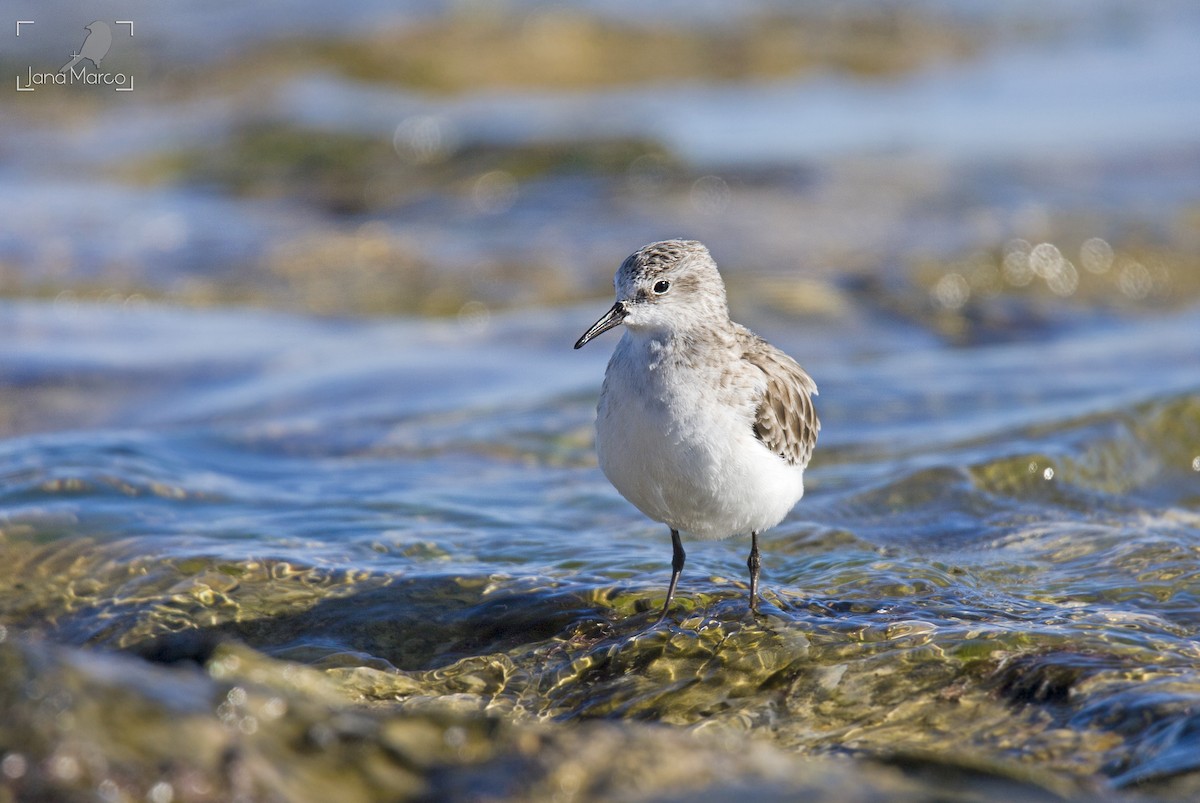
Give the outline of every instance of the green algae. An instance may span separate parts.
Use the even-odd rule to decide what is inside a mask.
[[[863,7],[831,14],[816,8],[791,15],[752,17],[737,25],[717,27],[682,25],[633,25],[568,11],[539,11],[526,15],[465,12],[420,24],[347,39],[295,40],[279,43],[253,58],[278,66],[302,60],[306,67],[314,63],[356,80],[448,93],[483,88],[581,89],[662,81],[739,81],[782,78],[826,68],[861,76],[889,76],[907,72],[936,61],[962,59],[980,50],[980,32],[914,11]]]
[[[131,175],[154,176],[157,183],[185,183],[213,187],[236,195],[258,197],[284,197],[339,215],[391,209],[435,190],[455,195],[478,196],[481,177],[498,174],[515,183],[558,175],[623,175],[638,158],[652,158],[666,171],[682,175],[682,166],[659,143],[630,138],[604,138],[507,144],[479,142],[453,143],[435,154],[409,151],[404,143],[387,138],[340,131],[311,129],[268,121],[247,121],[214,146],[150,157],[155,167],[126,166]]]
[[[70,689],[70,717],[30,724],[43,710],[25,708],[38,694],[10,690],[6,706],[18,712],[12,728],[38,730],[21,756],[74,755],[105,755],[67,778],[39,777],[40,790],[74,789],[77,782],[198,784],[215,798],[238,786],[265,795],[278,768],[302,759],[307,769],[280,787],[290,799],[307,799],[341,783],[355,795],[424,795],[469,777],[509,776],[514,800],[564,771],[556,746],[585,740],[584,723],[603,720],[614,741],[676,740],[702,752],[709,737],[728,752],[731,739],[773,756],[779,747],[806,753],[850,751],[864,760],[889,762],[916,784],[950,755],[965,784],[1025,788],[1047,797],[1083,795],[1110,767],[1137,767],[1137,688],[1150,682],[1179,702],[1160,716],[1185,717],[1196,650],[1151,618],[1125,617],[1123,641],[1082,615],[1065,617],[1053,607],[1016,613],[974,611],[968,618],[952,583],[895,582],[883,568],[859,580],[864,596],[889,603],[836,610],[795,592],[769,593],[766,616],[749,616],[742,591],[686,594],[668,621],[655,625],[658,597],[631,589],[467,576],[416,580],[324,570],[284,563],[146,559],[113,573],[121,549],[67,541],[33,548],[9,541],[5,566],[30,579],[51,570],[58,582],[12,584],[2,613],[16,688],[24,690],[36,673],[43,685]],[[98,653],[97,676],[58,678],[55,674],[83,671],[75,650],[25,640],[41,633],[63,641],[118,648],[120,653]],[[674,789],[678,776],[638,764],[630,769],[654,789]],[[582,800],[624,788],[590,772],[580,778]],[[168,739],[195,740],[201,747],[184,759],[163,757]],[[129,678],[102,699],[86,687],[114,675]],[[159,710],[158,694],[183,699],[184,712]],[[115,742],[97,749],[108,727],[118,728]],[[668,737],[637,723],[674,726]],[[535,756],[541,776],[520,771]],[[791,790],[793,775],[768,779]],[[41,663],[36,671],[20,668],[32,655]],[[691,781],[711,787],[711,774]],[[35,593],[20,606],[12,598]],[[124,713],[106,713],[109,701]]]
[[[573,726],[501,719],[448,696],[420,704],[362,706],[347,696],[336,675],[272,660],[238,645],[219,646],[200,665],[154,666],[122,655],[80,651],[39,642],[8,639],[0,644],[0,698],[7,714],[0,728],[0,751],[6,776],[0,789],[22,798],[88,799],[98,792],[111,799],[170,798],[202,801],[232,799],[294,800],[463,799],[485,794],[511,800],[538,800],[565,790],[575,800],[678,798],[700,790],[717,795],[748,789],[780,799],[800,795],[846,800],[922,800],[941,784],[929,761],[911,757],[889,763],[796,757],[743,735],[698,733],[637,723],[587,722]],[[1053,797],[1044,785],[1010,775],[1004,767],[969,767],[988,800],[1019,792],[1036,800]]]
[[[1081,235],[1078,227],[1063,223],[1059,237],[1032,242],[1018,238],[951,259],[914,257],[909,269],[913,278],[913,287],[882,294],[889,308],[919,319],[956,342],[968,343],[1024,335],[1043,327],[1060,315],[1062,308],[1086,311],[1109,310],[1130,313],[1151,313],[1192,305],[1200,295],[1200,262],[1191,233],[1155,234],[1132,232],[1110,241],[1101,237]]]

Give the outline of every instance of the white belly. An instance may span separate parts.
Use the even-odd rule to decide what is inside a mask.
[[[790,465],[773,453],[754,435],[752,404],[722,402],[701,376],[648,377],[640,363],[614,355],[597,417],[597,450],[602,470],[618,491],[648,517],[700,538],[712,539],[763,531],[779,523],[803,495],[803,469]]]

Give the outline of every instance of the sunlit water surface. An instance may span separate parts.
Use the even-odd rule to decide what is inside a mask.
[[[439,94],[362,82],[303,63],[258,80],[240,101],[203,66],[284,34],[349,33],[402,22],[389,4],[262,6],[99,4],[89,16],[138,19],[140,92],[119,101],[45,92],[0,116],[0,292],[48,299],[0,305],[0,798],[122,801],[466,799],[1024,800],[1200,797],[1200,312],[1196,311],[1197,13],[1187,4],[930,2],[934,20],[983,20],[997,36],[969,58],[866,79],[828,70],[772,81]],[[645,241],[678,233],[704,238],[723,265],[737,317],[798,358],[819,382],[822,432],[802,503],[763,539],[764,615],[748,615],[744,540],[691,543],[674,613],[656,627],[669,573],[670,538],[619,497],[595,466],[591,420],[613,334],[575,352],[570,344],[609,304],[560,305],[601,290],[620,256]],[[437,134],[449,172],[353,212],[307,194],[309,181],[246,189],[157,173],[201,147],[230,151],[264,116],[312,147],[330,132],[384,142],[389,159],[405,156],[405,133]],[[40,19],[9,61],[50,64],[79,43],[79,21],[21,0],[22,17]],[[647,25],[687,13],[706,25],[737,24],[716,4],[576,4]],[[582,172],[595,141],[632,139],[648,152]],[[467,145],[495,154],[510,181],[499,195],[485,190]],[[548,144],[567,148],[558,168],[525,175],[515,152]],[[152,89],[177,64],[202,76],[188,94]],[[263,312],[252,305],[389,316],[354,320]],[[442,319],[403,318],[440,291]],[[227,305],[200,312],[145,299]],[[410,19],[445,10],[433,2],[409,5]],[[1107,249],[1107,260],[1089,262],[1081,243]]]
[[[0,617],[11,725],[0,729],[9,749],[71,758],[73,778],[121,785],[121,760],[93,745],[110,700],[135,733],[180,727],[168,712],[178,705],[214,740],[252,756],[224,788],[203,779],[204,758],[172,754],[162,782],[205,796],[273,788],[257,762],[302,762],[303,744],[257,724],[274,711],[307,740],[350,738],[306,707],[339,695],[392,705],[364,739],[378,749],[400,725],[474,734],[484,721],[561,723],[537,738],[570,741],[580,721],[601,718],[626,724],[602,762],[643,738],[644,719],[752,741],[740,750],[888,758],[900,780],[823,774],[826,794],[906,789],[942,762],[934,777],[968,776],[1057,794],[1104,788],[1194,789],[1200,692],[1200,370],[1200,317],[1193,311],[1152,320],[1107,318],[1063,326],[1039,339],[955,348],[897,321],[762,318],[760,330],[798,357],[818,380],[823,431],[803,502],[764,540],[765,614],[747,613],[743,541],[692,543],[676,614],[656,628],[671,553],[666,528],[645,520],[606,483],[593,458],[590,423],[612,335],[577,353],[569,347],[598,311],[590,307],[455,321],[337,322],[252,312],[191,312],[168,308],[7,303],[0,311],[1,418],[10,434],[0,446]],[[513,771],[522,738],[490,735],[483,750],[428,759],[481,773]],[[74,647],[126,650],[175,667],[161,671],[39,645],[42,638]],[[738,771],[782,794],[809,782],[798,765],[774,776],[751,761]],[[412,767],[414,790],[432,794],[468,776]],[[591,769],[578,780],[595,793],[620,783]],[[303,666],[334,691],[295,690]],[[228,714],[256,692],[267,712]],[[564,765],[548,760],[540,782],[559,784]],[[654,784],[674,783],[642,765]],[[669,740],[663,750],[698,750]]]

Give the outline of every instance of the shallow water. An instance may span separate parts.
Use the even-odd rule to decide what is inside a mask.
[[[0,737],[26,763],[17,788],[139,788],[155,751],[108,749],[109,717],[132,718],[137,740],[156,730],[247,754],[241,775],[202,755],[172,755],[162,781],[187,797],[301,792],[271,774],[302,760],[304,742],[325,738],[343,745],[366,796],[386,789],[435,795],[474,776],[513,775],[524,738],[547,741],[528,777],[507,780],[511,796],[536,796],[545,784],[576,783],[589,794],[630,793],[622,780],[546,757],[571,748],[583,720],[609,720],[599,762],[617,761],[625,745],[665,738],[670,750],[753,753],[721,783],[752,784],[787,795],[821,775],[822,794],[925,793],[952,776],[1002,797],[1015,785],[1058,795],[1132,789],[1166,795],[1194,788],[1200,578],[1195,568],[1200,534],[1200,317],[1196,312],[1069,325],[1040,340],[954,348],[896,321],[866,324],[826,319],[761,330],[802,359],[821,384],[822,439],[801,505],[764,539],[765,616],[747,614],[743,542],[692,543],[675,616],[653,627],[668,576],[669,538],[619,498],[594,465],[591,414],[610,341],[576,353],[569,346],[594,315],[590,306],[469,321],[325,322],[276,314],[9,302],[0,313],[6,438],[0,452],[4,657],[13,667],[3,690],[15,715]],[[398,758],[388,728],[437,736],[424,763]],[[641,782],[663,794],[717,782],[662,773],[640,762]],[[364,718],[354,749],[329,710]],[[93,649],[117,649],[175,667],[162,671]],[[645,721],[685,726],[670,738],[644,734]],[[832,771],[848,760],[865,762],[861,777]],[[483,744],[476,753],[443,747],[469,737]],[[272,715],[291,724],[258,730]]]
[[[1,65],[55,69],[91,18],[135,18],[138,35],[115,45],[110,63],[137,76],[134,94],[55,88],[5,98],[0,141],[0,800],[663,800],[1194,799],[1200,792],[1200,361],[1200,174],[1195,10],[1187,3],[978,3],[968,0],[828,6],[573,3],[574,12],[519,1],[520,25],[456,4],[254,7],[96,5],[86,19],[21,0],[20,17],[36,19]],[[614,334],[574,352],[573,341],[605,308],[611,270],[634,246],[674,234],[703,238],[723,266],[735,316],[798,358],[819,382],[822,431],[802,503],[763,539],[764,615],[748,614],[744,541],[692,542],[672,617],[656,627],[669,573],[669,535],[621,499],[597,469],[591,438],[595,402]],[[817,55],[782,48],[784,70],[748,61],[727,77],[711,70],[708,49],[743,55],[778,15],[785,34],[820,39]],[[427,76],[389,72],[355,57],[409,37],[416,20],[433,20]],[[621,53],[646,36],[668,42],[697,74],[620,72]],[[573,36],[596,63],[553,62],[593,81],[568,86],[521,57],[562,37]]]
[[[826,64],[791,77],[733,82],[654,81],[581,90],[518,86],[447,94],[356,78],[331,65],[285,52],[280,66],[238,62],[241,37],[284,38],[325,30],[329,10],[302,2],[281,31],[238,16],[210,13],[211,49],[233,63],[226,68],[179,58],[190,16],[144,8],[148,35],[118,63],[138,75],[141,89],[120,97],[43,92],[21,97],[0,121],[0,291],[7,295],[147,296],[191,303],[248,303],[327,313],[452,312],[471,301],[499,307],[569,300],[604,291],[615,254],[668,234],[691,233],[762,272],[879,273],[932,256],[947,260],[998,247],[1011,237],[1077,244],[1092,236],[1108,238],[1115,248],[1160,244],[1194,254],[1200,72],[1190,46],[1200,33],[1200,16],[1189,4],[994,4],[931,2],[916,21],[975,42],[973,57],[950,59],[918,54],[913,69],[868,80]],[[55,63],[41,52],[79,30],[73,17],[56,13],[12,56],[42,70]],[[322,181],[305,173],[305,160],[329,155],[322,147],[383,153],[384,164],[355,162]],[[295,139],[295,162],[258,168],[264,154],[243,142],[262,126]],[[342,20],[352,29],[400,25],[405,21],[364,2]],[[391,272],[420,291],[387,290],[379,276]],[[586,167],[607,144],[624,156]],[[634,24],[650,25],[652,11],[626,12]]]

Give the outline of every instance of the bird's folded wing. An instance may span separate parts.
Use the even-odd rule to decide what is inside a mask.
[[[811,397],[818,393],[815,383],[802,367],[786,354],[755,336],[746,349],[743,358],[763,371],[766,378],[765,390],[756,410],[754,433],[770,450],[792,465],[806,466],[812,455],[821,426]]]

